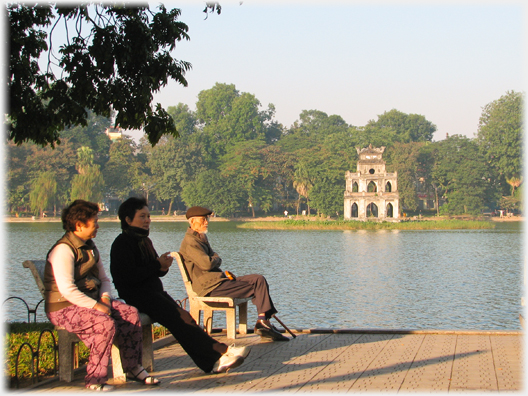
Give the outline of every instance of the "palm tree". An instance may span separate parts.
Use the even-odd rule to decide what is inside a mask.
[[[512,191],[511,196],[514,196],[515,190],[515,188],[518,188],[522,184],[523,178],[522,176],[518,177],[517,176],[513,176],[505,181],[512,187]]]
[[[309,194],[313,185],[309,176],[309,173],[305,163],[301,161],[295,165],[295,170],[294,174],[293,187],[295,188],[299,195],[297,206],[297,216],[299,213],[299,209],[301,196],[304,196],[306,198],[308,210],[308,214],[310,214],[309,199]]]

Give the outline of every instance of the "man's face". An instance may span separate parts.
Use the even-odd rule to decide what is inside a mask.
[[[191,224],[191,228],[194,231],[201,233],[207,233],[208,229],[208,224],[209,216],[196,216],[192,218]]]

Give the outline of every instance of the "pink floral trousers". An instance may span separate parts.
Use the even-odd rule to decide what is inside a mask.
[[[113,300],[111,308],[111,315],[109,316],[95,309],[84,308],[74,305],[64,308],[58,311],[48,313],[48,317],[51,323],[77,335],[89,349],[90,353],[85,380],[86,387],[93,384],[104,384],[108,379],[108,368],[112,344],[116,344],[120,351],[122,365],[125,372],[134,368],[142,362],[142,329],[138,311],[135,307]]]

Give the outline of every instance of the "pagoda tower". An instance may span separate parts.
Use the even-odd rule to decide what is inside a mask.
[[[382,157],[385,147],[375,148],[370,145],[366,148],[356,148],[359,158],[357,165],[357,172],[353,173],[348,170],[345,175],[346,179],[346,189],[344,193],[344,219],[356,220],[399,221],[399,197],[397,179],[397,172],[391,173],[387,173],[386,168],[386,164]]]

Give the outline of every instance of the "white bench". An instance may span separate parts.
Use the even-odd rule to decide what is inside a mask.
[[[73,382],[74,373],[78,360],[77,351],[75,346],[80,340],[76,334],[71,333],[60,327],[55,326],[58,336],[59,378],[67,382]],[[154,371],[154,364],[152,338],[152,321],[148,315],[140,313],[140,317],[143,331],[143,355],[142,366],[149,372]],[[23,262],[23,267],[30,269],[39,290],[44,299],[45,294],[45,289],[43,281],[44,277],[45,260],[27,260]],[[126,373],[123,372],[119,350],[114,344],[111,351],[112,358],[113,377],[115,382],[126,382]]]
[[[213,311],[218,310],[222,310],[226,312],[226,322],[227,338],[236,339],[236,307],[239,306],[239,327],[238,332],[241,334],[247,334],[247,303],[251,298],[212,297],[199,297],[192,287],[192,283],[189,276],[181,255],[177,252],[171,252],[171,255],[178,263],[182,277],[184,282],[190,305],[190,314],[199,325],[200,323],[200,312],[203,312],[203,324],[208,334],[212,332],[213,315]]]

